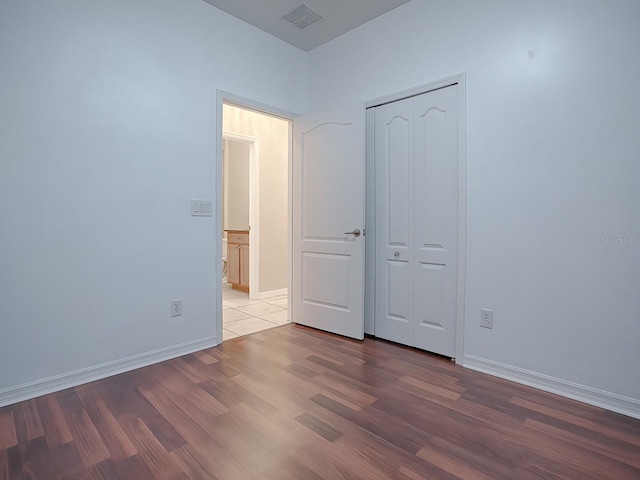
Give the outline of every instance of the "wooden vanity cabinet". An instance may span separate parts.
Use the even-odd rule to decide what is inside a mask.
[[[227,230],[227,244],[228,248],[227,257],[227,281],[232,284],[233,289],[249,292],[249,231]]]

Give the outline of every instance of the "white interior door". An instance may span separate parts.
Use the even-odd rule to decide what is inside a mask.
[[[365,112],[363,104],[337,111],[306,116],[294,119],[293,182],[293,253],[292,318],[293,322],[358,339],[364,338],[364,251],[365,151]]]
[[[375,331],[377,336],[451,357],[455,357],[457,297],[458,207],[458,149],[459,133],[457,84],[417,96],[375,108],[376,220],[377,237],[376,288],[376,308]]]
[[[458,213],[458,86],[454,85],[419,96],[414,98],[415,133],[415,255],[414,282],[415,286],[414,311],[414,338],[416,347],[451,357],[455,355],[457,293]]]
[[[414,284],[412,276],[414,257],[414,159],[413,99],[409,99],[391,103],[375,108],[375,141],[376,215],[376,309],[375,336],[407,345],[413,346],[413,312]]]

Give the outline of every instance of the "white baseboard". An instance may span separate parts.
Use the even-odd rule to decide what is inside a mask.
[[[117,360],[30,382],[0,390],[0,407],[8,405],[58,391],[132,370],[215,346],[219,344],[217,337],[212,336],[177,345],[167,347]]]
[[[265,292],[259,293],[258,295],[258,299],[261,300],[267,300],[271,298],[279,296],[288,295],[288,290],[289,289],[286,288],[282,289]]]
[[[635,418],[640,419],[640,400],[620,395],[564,380],[527,370],[471,355],[465,355],[463,365],[464,367],[553,393]]]

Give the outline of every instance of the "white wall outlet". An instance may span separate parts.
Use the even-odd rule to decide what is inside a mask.
[[[493,310],[483,309],[481,309],[481,319],[480,326],[485,328],[492,329],[493,327]]]
[[[172,300],[171,303],[171,317],[175,317],[183,315],[182,314],[182,300]]]

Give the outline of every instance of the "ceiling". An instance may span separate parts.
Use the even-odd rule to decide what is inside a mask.
[[[401,5],[411,0],[202,0],[228,13],[303,50],[308,51]],[[302,3],[324,17],[316,22],[302,29],[282,18]],[[317,16],[313,12],[308,16],[301,18],[296,22],[303,25]],[[299,16],[294,13],[293,19]]]

